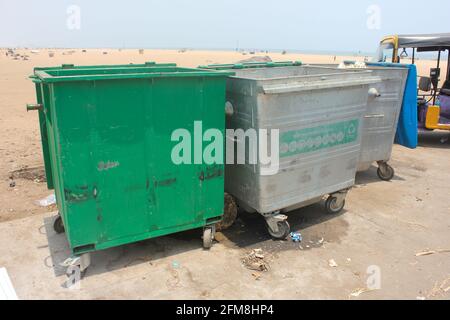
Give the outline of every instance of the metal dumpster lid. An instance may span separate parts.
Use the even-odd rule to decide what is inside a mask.
[[[81,81],[124,79],[158,78],[165,77],[225,77],[233,75],[235,73],[228,71],[209,70],[194,68],[189,68],[179,67],[173,63],[158,64],[154,62],[147,62],[144,64],[113,65],[105,65],[77,66],[70,64],[66,64],[56,67],[39,67],[34,69],[34,74],[30,77],[36,82],[42,81],[48,83],[60,82]]]
[[[215,64],[199,66],[198,68],[202,69],[217,70],[225,70],[238,69],[261,68],[279,67],[296,66],[301,66],[303,62],[299,61],[282,61],[278,62],[251,62],[231,64]]]

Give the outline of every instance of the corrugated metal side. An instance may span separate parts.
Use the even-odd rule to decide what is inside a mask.
[[[387,161],[391,158],[392,147],[394,140],[402,104],[405,86],[408,73],[408,69],[404,68],[369,68],[376,76],[380,77],[381,82],[372,86],[378,90],[380,97],[370,97],[368,101],[366,113],[364,119],[364,128],[360,160],[359,169],[364,170],[368,168],[373,161]]]

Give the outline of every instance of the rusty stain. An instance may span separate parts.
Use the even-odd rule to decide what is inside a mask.
[[[172,178],[168,179],[159,181],[155,181],[155,186],[161,186],[159,187],[168,186],[176,182],[178,180],[175,178]]]
[[[215,170],[207,171],[206,176],[203,171],[202,171],[199,176],[199,179],[203,181],[203,180],[207,180],[223,176],[223,170],[221,169],[213,169]]]

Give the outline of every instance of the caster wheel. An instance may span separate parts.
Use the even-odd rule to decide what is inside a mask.
[[[61,216],[58,216],[55,220],[53,224],[54,231],[58,234],[64,233],[65,231],[65,230]]]
[[[274,231],[267,223],[267,229],[272,238],[279,240],[285,240],[290,233],[290,227],[289,223],[285,220],[286,221],[281,221],[277,222],[278,230],[279,231]]]
[[[203,231],[203,248],[205,249],[209,249],[212,247],[214,238],[214,227],[205,227]]]
[[[87,268],[82,271],[81,272],[79,266],[75,266],[66,270],[66,279],[67,279],[63,285],[66,288],[71,288],[77,285],[79,285],[81,281],[85,276],[87,272]]]
[[[73,277],[74,276],[78,273],[79,275],[79,280],[83,279],[87,273],[88,268],[85,268],[82,272],[78,266],[76,272],[74,268],[73,270],[68,269],[66,272],[66,276],[69,278]]]
[[[387,164],[380,166],[377,171],[377,174],[380,179],[384,181],[389,181],[394,177],[395,173],[394,169],[389,165]]]
[[[338,203],[338,199],[334,196],[329,196],[326,201],[325,204],[326,212],[329,214],[336,214],[342,211],[345,206],[345,200],[344,200],[340,203]]]
[[[231,195],[225,193],[224,200],[224,214],[222,220],[216,224],[216,230],[220,231],[225,230],[231,227],[234,223],[237,217],[238,210],[237,205],[234,199]]]

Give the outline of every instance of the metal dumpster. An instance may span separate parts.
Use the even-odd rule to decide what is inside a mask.
[[[372,86],[378,92],[369,98],[364,119],[364,129],[362,141],[362,148],[359,162],[358,171],[363,171],[368,170],[373,162],[378,162],[378,167],[377,174],[380,179],[387,181],[391,180],[395,174],[394,169],[387,163],[390,159],[402,105],[408,73],[408,68],[402,67],[390,67],[374,66],[368,65],[366,69],[371,70],[373,74],[379,77],[382,81]]]
[[[369,169],[372,163],[377,162],[378,166],[377,175],[381,180],[388,181],[394,177],[396,171],[387,163],[390,159],[402,105],[408,73],[408,67],[400,65],[387,67],[381,64],[375,63],[361,64],[365,67],[354,68],[354,61],[346,61],[341,65],[348,68],[336,69],[350,72],[364,71],[371,70],[375,76],[380,77],[380,82],[372,86],[374,91],[368,101],[366,112],[364,118],[364,129],[362,139],[361,153],[358,167],[358,171],[365,171]],[[329,68],[337,68],[337,65],[320,65]]]
[[[203,228],[203,243],[206,248],[211,246],[214,233],[214,224],[222,219],[224,200],[224,164],[188,164],[176,165],[171,158],[171,152],[175,143],[171,140],[172,131],[182,128],[193,134],[195,120],[202,120],[203,131],[212,128],[224,131],[225,78],[232,73],[176,67],[172,64],[158,65],[151,63],[143,65],[134,65],[79,67],[65,65],[55,68],[36,68],[32,78],[36,85],[37,104],[28,105],[28,110],[39,110],[45,163],[50,188],[54,187],[60,216],[55,222],[55,231],[65,231],[73,256],[66,261],[65,266],[78,266],[83,272],[89,264],[89,253],[93,251],[195,228]]]
[[[237,75],[228,78],[227,87],[227,106],[228,110],[227,129],[256,129],[279,130],[279,171],[272,175],[261,175],[263,167],[259,162],[255,165],[243,164],[227,164],[225,178],[225,190],[235,197],[239,205],[247,211],[256,211],[264,216],[270,235],[275,238],[284,238],[289,234],[290,228],[286,217],[282,213],[320,201],[326,195],[330,195],[326,201],[326,208],[328,213],[338,213],[343,209],[348,189],[353,185],[360,155],[363,118],[365,112],[371,85],[380,80],[370,71],[346,72],[331,69],[307,66],[281,66],[273,65],[256,68],[229,65]]]

